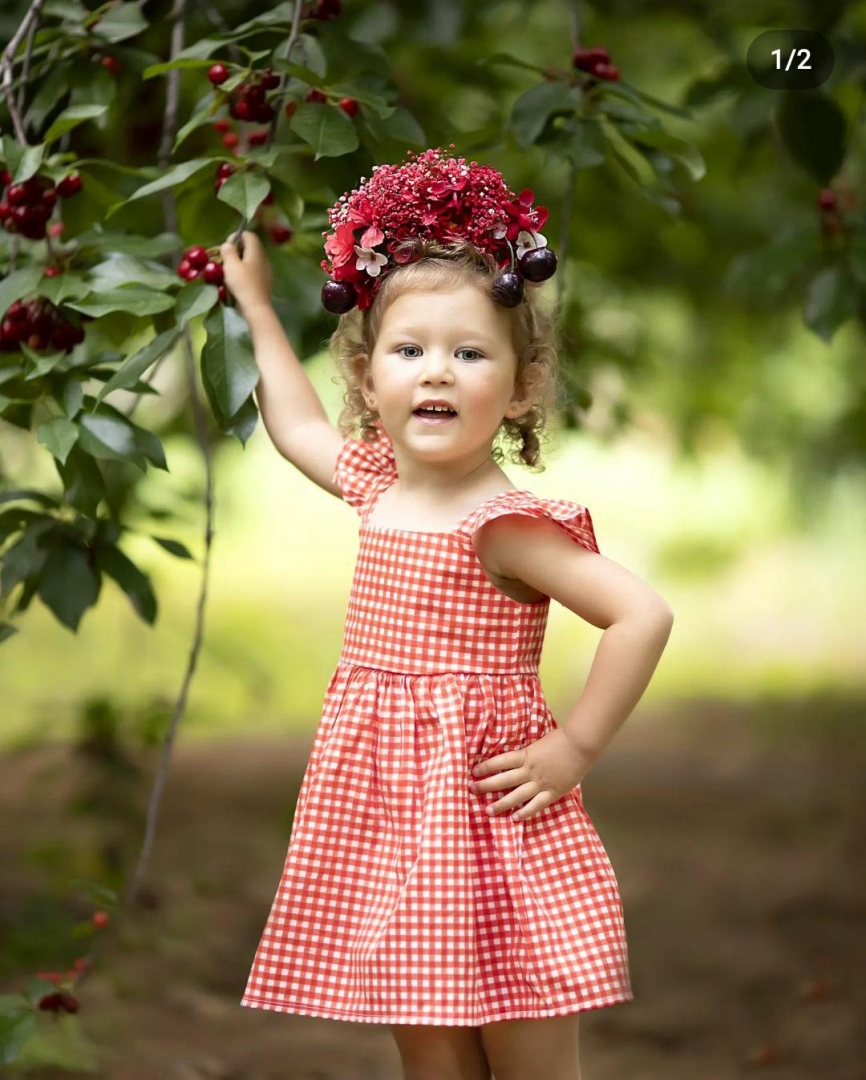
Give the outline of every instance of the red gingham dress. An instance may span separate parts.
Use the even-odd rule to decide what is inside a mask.
[[[296,806],[284,868],[241,1001],[247,1007],[359,1022],[476,1026],[493,1021],[563,1015],[632,1000],[622,905],[615,874],[577,788],[524,822],[486,814],[486,806],[507,791],[472,794],[467,787],[476,763],[535,741],[557,726],[543,695],[537,672],[551,598],[520,603],[498,590],[484,572],[470,540],[474,531],[495,516],[513,513],[553,519],[578,543],[598,552],[589,510],[572,502],[539,498],[524,489],[503,492],[475,508],[452,533],[370,527],[368,519],[379,495],[397,478],[392,443],[380,424],[376,443],[347,439],[339,454],[334,477],[345,498],[360,514],[360,544],[338,665],[327,686],[322,714]]]

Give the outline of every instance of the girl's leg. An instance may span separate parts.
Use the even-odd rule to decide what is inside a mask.
[[[495,1022],[483,1025],[479,1029],[483,1046],[496,1080],[536,1080],[540,1077],[550,1080],[580,1080],[578,1048],[578,1031],[579,1013],[539,1019],[524,1019]]]
[[[401,1057],[404,1080],[490,1080],[490,1069],[481,1040],[478,1028],[466,1026],[451,1026],[392,1024],[391,1028]]]

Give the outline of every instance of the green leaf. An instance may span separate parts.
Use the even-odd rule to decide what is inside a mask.
[[[237,437],[244,447],[255,430],[258,417],[258,411],[251,395],[234,416],[229,419],[224,428],[225,434]]]
[[[91,30],[92,36],[114,43],[133,37],[148,29],[148,23],[142,14],[139,5],[135,3],[122,3],[111,7],[107,6],[103,8],[101,17]]]
[[[177,132],[171,152],[175,153],[191,132],[207,124],[211,124],[218,109],[216,100],[210,93],[206,93],[198,102],[192,114],[185,124]],[[216,164],[215,159],[211,163]]]
[[[632,136],[632,142],[639,150],[642,145],[660,148],[682,164],[693,181],[699,181],[706,174],[706,166],[700,151],[693,145],[663,130],[641,130]]]
[[[75,237],[80,249],[86,249],[90,251],[107,251],[119,254],[126,254],[146,258],[155,258],[178,251],[182,247],[183,241],[174,234],[166,232],[153,236],[142,236],[112,231],[103,231],[101,226],[97,225]]]
[[[38,426],[36,430],[37,442],[46,446],[53,456],[61,462],[65,462],[69,452],[77,440],[78,436],[78,429],[75,423],[65,417],[57,416]]]
[[[314,158],[343,156],[357,149],[359,145],[358,135],[352,120],[339,108],[321,103],[310,102],[300,105],[290,122],[290,127],[316,151]]]
[[[305,33],[299,35],[291,54],[294,60],[314,73],[322,79],[326,78],[328,67],[326,57],[318,40],[310,34]],[[277,70],[282,70],[282,64],[277,62]]]
[[[88,561],[88,549],[71,542],[65,542],[49,551],[39,579],[38,594],[43,602],[63,625],[76,632],[84,611],[95,604],[98,598],[101,585],[100,578]]]
[[[175,304],[175,316],[180,327],[185,327],[193,319],[209,311],[220,300],[217,287],[199,280],[187,284],[179,291]]]
[[[576,118],[572,119],[561,129],[553,134],[550,139],[545,139],[538,142],[548,151],[566,159],[578,170],[588,169],[604,164],[606,160],[606,142],[600,123],[592,118]]]
[[[76,105],[68,107],[54,120],[44,137],[45,143],[51,143],[62,135],[84,122],[102,116],[106,113],[108,105]]]
[[[9,1005],[0,1012],[0,1064],[9,1065],[17,1059],[22,1049],[36,1031],[37,1017],[31,1006],[25,1002],[24,1008],[14,1010]],[[16,632],[17,628],[4,623],[0,631],[0,643]],[[14,995],[3,995],[10,998]]]
[[[516,100],[512,108],[511,119],[511,126],[518,145],[525,149],[534,144],[538,139],[551,115],[566,114],[573,114],[581,99],[581,89],[558,80],[539,83]]]
[[[846,121],[844,113],[836,102],[820,93],[789,92],[785,94],[776,113],[776,121],[783,144],[792,158],[821,185],[828,185],[838,171],[846,154]]]
[[[222,185],[217,195],[218,199],[226,203],[241,214],[250,222],[253,218],[256,211],[271,190],[270,182],[264,174],[243,170],[229,176]]]
[[[840,325],[857,312],[858,298],[857,284],[848,266],[843,263],[834,263],[819,270],[810,282],[804,302],[803,315],[805,323],[819,338],[829,343]]]
[[[102,546],[96,549],[95,565],[99,571],[113,578],[127,595],[135,611],[147,624],[152,625],[156,620],[158,605],[149,577],[144,573],[116,546]]]
[[[158,262],[147,263],[130,255],[112,252],[107,259],[91,268],[90,276],[99,290],[108,290],[114,287],[125,287],[130,281],[138,285],[160,290],[178,285],[181,281],[175,273]]]
[[[209,69],[212,62],[206,58],[185,57],[152,65],[146,68],[142,73],[142,80],[147,80],[174,70]]]
[[[427,141],[424,131],[413,115],[403,106],[391,107],[386,115],[378,114],[361,104],[361,115],[367,128],[376,140],[383,142],[393,141],[401,144],[418,145],[425,145]]]
[[[94,458],[130,462],[145,472],[147,459],[160,468],[167,468],[160,440],[155,434],[137,426],[118,410],[104,402],[100,402],[94,411],[83,411],[75,421],[79,429],[79,446]],[[89,408],[96,404],[92,397],[85,399]]]
[[[194,556],[183,543],[170,538],[150,534],[152,539],[160,545],[167,551],[177,557],[187,559],[193,560]]]
[[[76,509],[90,518],[95,518],[99,503],[106,495],[105,484],[98,466],[91,455],[75,444],[65,463],[57,462],[57,470],[63,483],[66,500]]]
[[[33,489],[14,489],[16,490],[7,491],[0,494],[0,504],[9,502],[28,501],[34,501],[46,507],[57,507],[58,501],[54,498],[47,495],[43,492]]]
[[[28,296],[33,293],[43,276],[43,266],[33,263],[12,272],[0,281],[0,312],[5,312],[14,301]]]
[[[96,399],[98,405],[108,394],[117,389],[131,389],[141,376],[159,359],[174,346],[181,333],[180,327],[174,327],[157,335],[128,359],[123,365],[108,381],[100,391]]]
[[[92,286],[79,274],[67,272],[51,278],[43,278],[36,287],[36,294],[47,298],[57,306],[71,298],[81,299],[89,294],[92,290]]]
[[[203,323],[207,337],[201,353],[201,367],[203,384],[217,419],[227,422],[238,412],[259,381],[259,373],[255,361],[248,326],[244,318],[233,308],[219,304],[209,312]]]
[[[127,312],[137,316],[151,315],[168,309],[174,306],[175,301],[174,296],[135,286],[130,286],[109,292],[95,291],[82,301],[76,302],[69,302],[67,306],[77,311],[97,317],[116,311]]]
[[[140,187],[134,194],[127,199],[112,206],[107,215],[108,218],[119,209],[131,202],[150,195],[168,188],[175,188],[203,169],[213,165],[213,158],[196,158],[179,164],[170,169],[157,179]]]
[[[853,275],[862,287],[866,287],[866,235],[860,233],[851,237],[848,249],[848,259]]]
[[[45,145],[41,144],[34,146],[22,146],[14,141],[10,136],[4,136],[3,142],[4,152],[4,159],[9,170],[13,174],[12,183],[21,183],[35,175],[42,164],[44,155]]]

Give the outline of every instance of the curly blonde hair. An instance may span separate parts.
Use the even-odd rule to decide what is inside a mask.
[[[407,291],[421,289],[434,290],[456,288],[469,283],[479,288],[494,303],[491,288],[499,267],[495,259],[466,240],[446,245],[423,239],[404,241],[398,252],[415,260],[397,265],[384,277],[371,307],[364,311],[354,308],[342,316],[328,343],[339,372],[331,381],[345,384],[344,405],[337,422],[343,438],[356,435],[360,425],[360,437],[367,442],[377,441],[378,433],[374,425],[379,415],[368,407],[362,392],[363,379],[388,306]],[[510,317],[512,344],[518,361],[514,384],[521,396],[531,393],[533,405],[525,414],[514,419],[505,416],[498,430],[509,444],[508,460],[540,471],[540,435],[545,434],[549,413],[565,403],[566,391],[559,372],[554,313],[540,306],[535,287],[527,283],[523,300],[516,308],[504,309]],[[493,459],[501,464],[507,456],[498,445],[491,450]]]

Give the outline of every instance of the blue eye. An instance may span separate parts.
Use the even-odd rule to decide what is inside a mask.
[[[414,349],[420,351],[420,347],[416,346],[408,345],[406,346],[398,347],[396,351],[401,354],[405,354],[405,349]],[[458,351],[463,353],[467,352],[474,353],[476,358],[480,358],[481,354],[478,350],[471,348],[465,348]],[[407,357],[410,359],[418,357]]]

